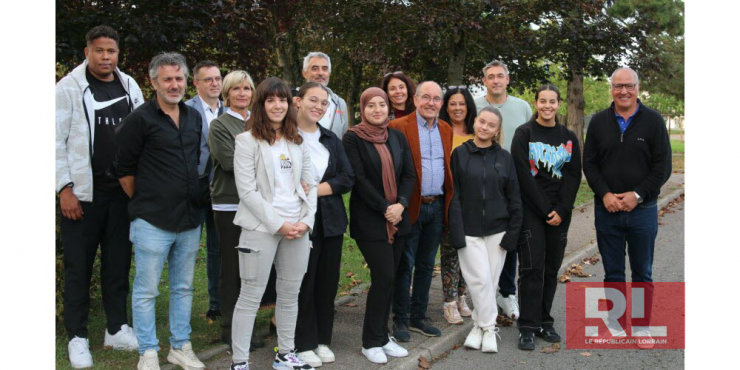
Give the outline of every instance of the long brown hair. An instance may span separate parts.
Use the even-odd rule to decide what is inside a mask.
[[[276,77],[270,77],[261,82],[257,87],[253,101],[251,116],[245,124],[245,131],[251,131],[252,136],[259,140],[264,140],[272,145],[276,139],[276,135],[268,118],[265,107],[265,103],[268,97],[286,98],[288,105],[287,112],[283,122],[283,137],[289,141],[299,145],[302,143],[302,138],[299,134],[297,128],[296,113],[293,108],[292,94],[289,87],[283,80]]]
[[[413,101],[413,96],[415,95],[416,87],[413,81],[401,71],[397,71],[390,73],[386,74],[382,80],[380,88],[389,96],[388,85],[392,78],[396,78],[402,81],[406,85],[407,91],[407,99],[405,105],[405,113],[413,112],[416,108]],[[389,112],[392,107],[389,106]]]
[[[562,102],[562,99],[559,90],[555,85],[551,84],[543,84],[536,90],[535,95],[535,105],[539,97],[539,93],[543,91],[555,91],[558,102]],[[538,113],[536,107],[531,119],[537,120],[538,116]],[[559,117],[557,110],[554,118],[556,123],[560,123]]]

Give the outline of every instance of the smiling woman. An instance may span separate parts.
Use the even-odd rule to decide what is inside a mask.
[[[389,112],[389,119],[391,120],[403,117],[408,114],[414,111],[415,107],[411,97],[414,96],[416,88],[414,82],[401,71],[396,71],[385,75],[381,83],[381,88],[387,95],[390,101],[391,105]]]

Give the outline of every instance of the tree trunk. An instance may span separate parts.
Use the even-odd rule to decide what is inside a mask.
[[[278,57],[278,64],[283,72],[283,79],[292,87],[299,87],[302,81],[302,68],[301,61],[298,55],[298,46],[297,41],[296,28],[289,25],[289,20],[285,20],[275,13],[278,10],[268,6],[272,14],[272,23],[273,29],[272,46],[276,49]]]
[[[464,66],[466,61],[466,36],[465,31],[459,31],[461,32],[453,36],[452,43],[452,55],[449,62],[447,80],[448,86],[451,85],[458,86],[462,84]]]
[[[579,146],[581,149],[581,156],[583,156],[583,148],[584,134],[583,130],[584,122],[585,102],[583,94],[583,76],[582,71],[578,70],[570,71],[571,75],[567,87],[567,123],[566,127],[575,133],[579,141]]]
[[[360,121],[355,116],[355,106],[359,107],[359,100],[362,86],[363,68],[363,64],[353,60],[347,56],[346,56],[351,65],[350,69],[351,75],[351,82],[348,100],[347,102],[349,123],[352,126]]]

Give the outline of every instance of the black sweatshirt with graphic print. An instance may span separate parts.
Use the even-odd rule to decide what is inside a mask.
[[[552,127],[541,126],[534,118],[528,122],[518,127],[512,141],[511,151],[518,177],[523,201],[536,215],[544,220],[549,219],[548,214],[554,210],[562,217],[571,212],[582,178],[579,142],[575,134],[559,123]]]

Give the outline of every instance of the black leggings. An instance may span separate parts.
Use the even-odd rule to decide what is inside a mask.
[[[370,270],[372,283],[368,295],[362,335],[363,348],[367,349],[375,347],[380,347],[388,343],[389,339],[388,321],[393,297],[393,291],[395,275],[398,269],[406,237],[396,237],[392,246],[385,242],[379,242],[357,241],[358,246],[366,261]]]
[[[554,319],[550,314],[557,286],[557,274],[563,259],[564,253],[567,243],[567,236],[572,213],[561,215],[562,223],[557,226],[550,226],[525,205],[523,215],[523,223],[517,249],[519,260],[519,278],[518,282],[520,313],[518,324],[520,331],[536,331],[543,326],[550,326],[554,325]]]

